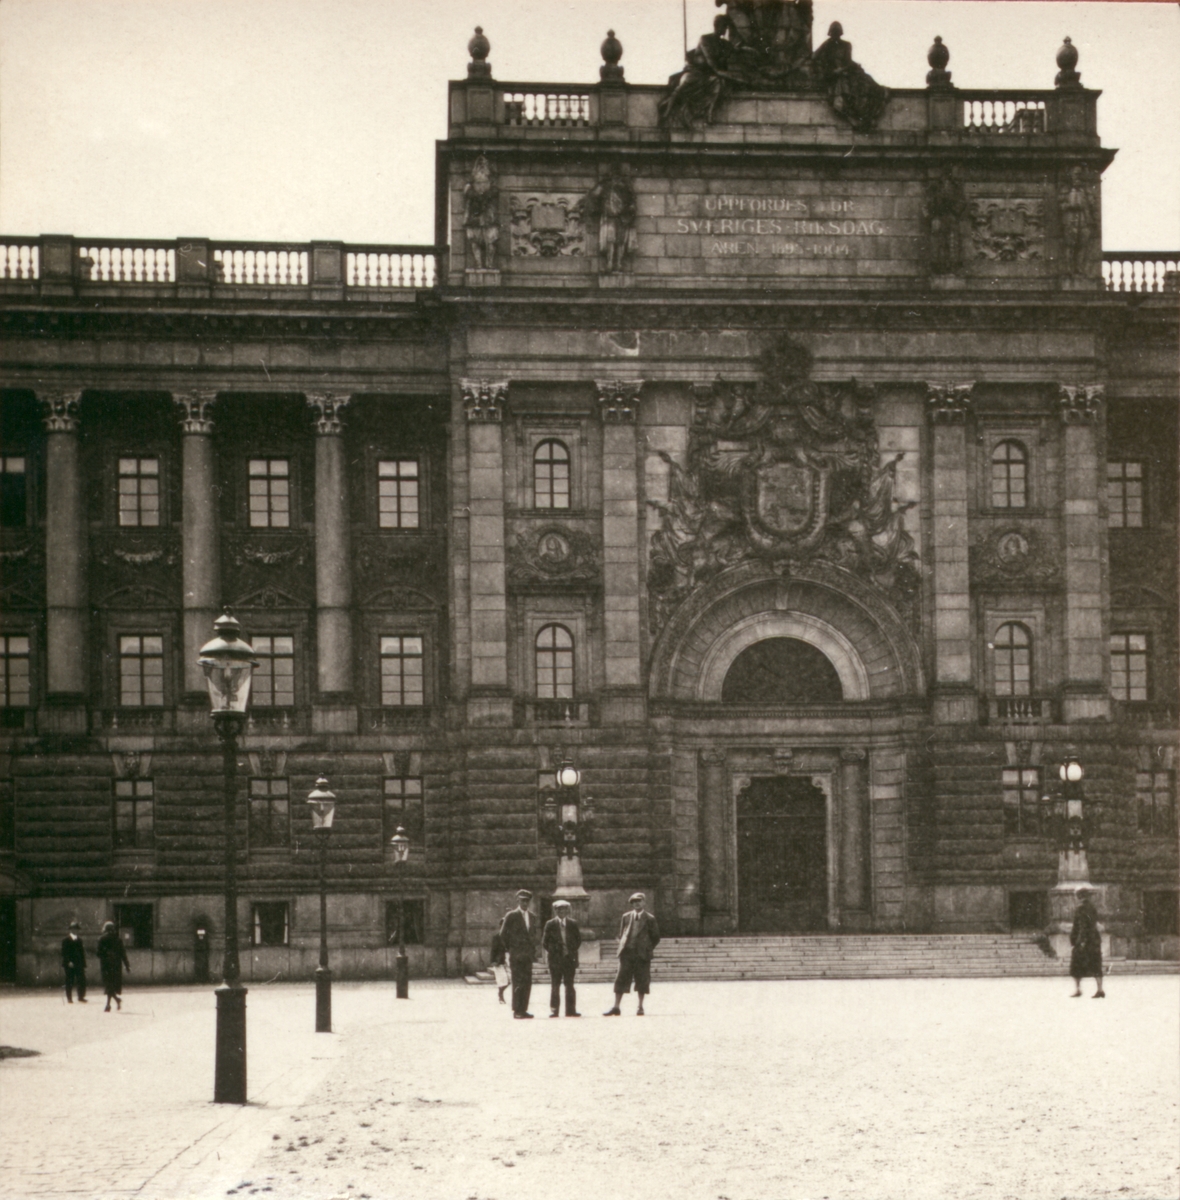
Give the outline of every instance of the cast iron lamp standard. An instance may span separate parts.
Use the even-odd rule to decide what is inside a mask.
[[[408,961],[405,948],[405,921],[404,868],[409,859],[410,841],[403,827],[399,826],[390,843],[397,871],[398,887],[398,937],[399,943],[395,969],[396,987],[396,998],[403,999],[408,998]]]
[[[246,989],[241,985],[238,939],[236,869],[237,740],[245,722],[254,662],[252,646],[240,637],[240,624],[226,613],[214,623],[215,637],[201,648],[198,661],[206,677],[211,703],[213,723],[223,749],[224,805],[224,853],[225,938],[222,987],[216,990],[217,1005],[214,1103],[246,1104],[247,1069],[246,1048]]]
[[[307,800],[311,814],[313,834],[319,845],[320,942],[319,951],[319,964],[315,972],[316,992],[316,1032],[332,1032],[331,1017],[331,973],[328,962],[326,877],[328,843],[335,813],[336,797],[328,788],[328,780],[321,774]]]
[[[1058,878],[1056,886],[1050,892],[1050,915],[1049,938],[1059,957],[1068,958],[1070,950],[1069,932],[1080,889],[1091,886],[1088,859],[1088,822],[1085,815],[1083,782],[1085,770],[1075,754],[1066,753],[1057,771],[1061,784],[1061,806],[1054,824],[1058,843]]]
[[[556,791],[546,799],[545,816],[554,832],[558,859],[553,900],[567,900],[582,929],[584,939],[593,932],[586,928],[590,898],[585,888],[580,855],[581,844],[593,816],[593,798],[580,792],[581,774],[572,762],[564,760],[555,771]]]

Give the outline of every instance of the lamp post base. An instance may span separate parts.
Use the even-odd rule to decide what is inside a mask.
[[[215,1088],[214,1103],[245,1104],[247,1083],[246,1035],[246,987],[228,985],[215,990],[217,1011],[216,1026]]]
[[[396,958],[395,970],[396,988],[396,999],[408,999],[409,990],[408,957],[404,954],[399,954]]]
[[[319,1033],[323,1032],[332,1033],[332,1019],[331,1010],[332,1006],[331,991],[332,976],[329,968],[320,967],[315,970],[316,1000],[316,1016],[315,1031]]]

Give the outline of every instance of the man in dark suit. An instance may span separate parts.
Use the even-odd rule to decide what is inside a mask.
[[[623,994],[629,992],[633,981],[638,997],[637,1015],[644,1015],[644,997],[650,992],[650,970],[653,953],[661,938],[655,916],[645,911],[645,895],[637,891],[630,898],[631,909],[623,914],[620,925],[617,953],[619,966],[614,986],[615,1003],[604,1015],[621,1015],[620,1005]]]
[[[538,921],[528,910],[533,894],[525,888],[517,892],[518,906],[507,913],[501,923],[499,931],[507,952],[512,980],[512,1006],[514,1019],[532,1019],[532,1014],[527,1011],[532,983],[532,965],[536,957]]]
[[[73,992],[76,985],[79,1003],[86,1003],[86,955],[80,935],[80,922],[72,921],[69,926],[69,931],[61,944],[61,957],[65,980],[65,990],[68,1002],[73,1004]]]
[[[579,925],[569,916],[571,907],[568,901],[556,899],[553,903],[554,916],[544,927],[542,945],[546,953],[551,980],[551,1019],[560,1016],[561,989],[564,984],[565,998],[565,1016],[578,1018],[580,1014],[576,1009],[576,993],[574,983],[581,937]]]

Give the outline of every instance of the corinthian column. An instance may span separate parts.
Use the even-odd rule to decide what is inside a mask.
[[[216,398],[215,391],[197,391],[172,396],[182,425],[182,510],[181,514],[183,642],[183,687],[187,696],[204,701],[206,692],[203,674],[198,662],[200,647],[210,638],[222,599],[220,592],[217,497],[211,409]]]
[[[317,687],[322,705],[353,704],[352,590],[347,473],[342,435],[342,412],[349,402],[349,395],[337,393],[306,393],[307,404],[313,413],[316,432],[315,467],[315,545],[317,624]],[[337,719],[325,717],[326,709],[316,719],[335,730]]]
[[[80,390],[39,392],[46,432],[46,592],[47,614],[47,689],[51,699],[84,704],[86,688],[86,544],[78,438],[78,412],[81,394]]]

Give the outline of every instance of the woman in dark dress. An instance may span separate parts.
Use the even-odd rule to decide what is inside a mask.
[[[1081,996],[1081,980],[1086,977],[1095,977],[1097,988],[1093,998],[1104,998],[1101,940],[1097,911],[1092,900],[1093,894],[1091,889],[1083,888],[1078,890],[1079,904],[1075,912],[1070,938],[1072,948],[1070,967],[1070,973],[1075,982],[1074,997]]]
[[[123,943],[119,937],[113,922],[107,921],[103,926],[103,930],[97,946],[97,954],[100,964],[102,980],[107,999],[104,1011],[109,1012],[113,998],[117,1006],[121,1010],[122,973],[124,968],[130,971],[130,966]]]

